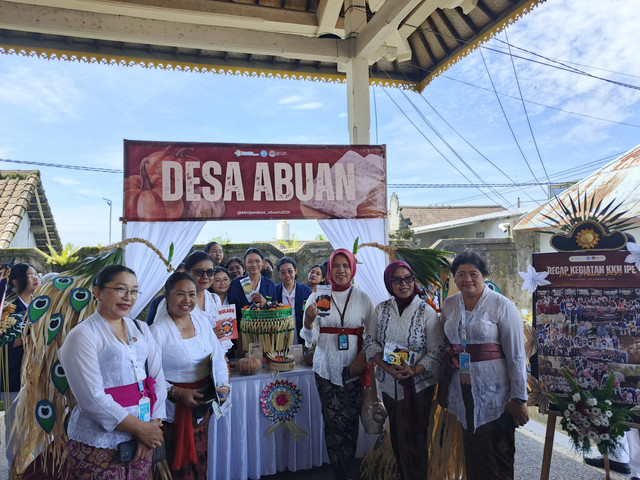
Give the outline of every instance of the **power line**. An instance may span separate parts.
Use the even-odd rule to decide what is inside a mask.
[[[640,125],[612,120],[581,113],[566,110],[530,100],[523,99],[524,102],[562,112],[567,114],[574,115],[615,124],[633,127],[640,128]],[[440,77],[456,82],[460,83],[479,89],[494,93],[492,89],[461,80],[441,73]],[[502,96],[514,99],[518,99],[518,97],[502,92],[497,92]],[[417,67],[425,71],[430,71],[429,69]]]
[[[503,106],[496,89],[492,78],[483,54],[480,49],[480,54],[486,71],[494,92],[499,105],[509,129],[516,144],[520,153],[531,173],[534,180],[538,181],[538,180],[529,163],[516,137],[512,127],[509,121]],[[540,187],[544,190],[542,186]]]
[[[549,182],[549,176],[541,156],[532,126],[530,120],[526,106],[523,100],[522,92],[514,61],[513,56],[510,56],[512,66],[518,90],[518,91],[525,115],[525,116],[529,129],[539,160],[541,164],[546,177]],[[505,35],[508,43],[508,38],[505,30]]]
[[[105,173],[122,174],[124,170],[111,169],[96,167],[81,166],[75,165],[55,164],[40,162],[5,159],[0,158],[0,162],[4,162],[20,164],[31,165],[75,170],[97,172],[101,173]]]
[[[421,184],[417,183],[413,184],[395,183],[389,183],[387,186],[391,188],[424,189],[437,188],[468,188],[489,187],[493,188],[514,187],[521,187],[538,186],[540,183],[530,182],[523,182],[519,183],[488,183],[476,184],[472,183],[466,184]]]

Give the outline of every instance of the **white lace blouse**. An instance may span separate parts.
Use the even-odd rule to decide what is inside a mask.
[[[466,313],[467,335],[467,344],[500,343],[506,358],[471,363],[470,375],[474,405],[474,424],[476,428],[499,418],[505,410],[508,402],[513,398],[527,400],[526,379],[526,358],[522,323],[516,305],[504,296],[486,287],[473,311]],[[457,293],[444,301],[442,316],[445,335],[451,344],[461,344],[461,294]],[[455,370],[453,374],[449,392],[449,401],[448,410],[457,417],[463,428],[467,429],[464,403],[461,394],[459,371]]]
[[[210,326],[208,321],[199,310],[195,310],[190,314],[197,334],[189,339],[183,339],[177,327],[166,311],[159,308],[158,313],[150,329],[161,351],[163,368],[167,382],[167,389],[171,386],[168,382],[188,383],[197,381],[211,374],[217,387],[224,386],[229,386],[229,378],[228,369],[220,343]],[[166,406],[166,420],[173,423],[176,405],[167,399]],[[213,355],[212,371],[209,371],[209,355]]]
[[[220,299],[218,295],[205,290],[204,292],[205,302],[205,308],[203,312],[196,304],[195,310],[199,312],[205,316],[209,321],[212,328],[216,327],[217,317],[217,307],[221,305]]]
[[[329,317],[316,317],[311,330],[302,327],[300,334],[308,347],[317,342],[313,363],[314,372],[338,386],[342,386],[342,372],[344,367],[348,367],[353,361],[357,354],[357,338],[354,334],[348,336],[349,350],[338,350],[338,336],[334,334],[320,334],[320,327],[341,327],[340,315],[332,301]],[[343,311],[349,291],[353,292],[349,300],[344,317],[344,328],[351,328],[366,327],[368,323],[374,314],[374,306],[369,296],[357,287],[353,286],[344,292],[332,292],[332,296],[341,312]],[[307,306],[315,302],[317,295],[314,291],[307,300]]]
[[[444,349],[444,335],[442,326],[433,308],[416,295],[400,316],[396,301],[392,298],[377,305],[375,309],[375,315],[376,321],[370,323],[365,342],[367,358],[371,361],[376,353],[384,351],[384,345],[387,340],[393,340],[399,344],[419,353],[423,357],[417,362],[424,366],[425,372],[414,377],[416,392],[419,392],[437,382]],[[383,369],[378,367],[376,373],[379,390],[400,401],[404,398],[404,388],[397,385],[395,379],[386,373]]]
[[[78,403],[71,415],[68,428],[69,438],[94,447],[116,449],[117,444],[132,439],[132,434],[114,429],[129,415],[138,416],[138,406],[121,407],[110,394],[105,393],[106,388],[128,385],[136,382],[136,375],[127,346],[117,339],[106,320],[97,311],[69,332],[58,354],[72,391]],[[165,417],[166,386],[159,351],[146,323],[138,321],[139,329],[131,318],[124,318],[126,326],[134,342],[132,347],[136,360],[136,369],[141,378],[146,378],[145,363],[147,363],[149,375],[156,380],[155,390],[157,397],[152,416],[153,419]]]

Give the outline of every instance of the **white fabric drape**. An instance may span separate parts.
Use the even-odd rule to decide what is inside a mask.
[[[387,227],[386,218],[377,218],[373,219],[341,219],[317,220],[334,249],[341,248],[352,250],[355,239],[359,237],[359,243],[374,242],[387,245]],[[355,279],[357,283],[370,297],[375,305],[389,298],[389,294],[384,286],[383,273],[388,262],[386,254],[378,249],[370,247],[359,249],[357,256],[359,262]]]
[[[171,242],[175,245],[172,266],[176,267],[190,250],[206,222],[129,222],[124,225],[124,238],[142,238],[153,244],[167,259]],[[130,314],[133,319],[140,313],[161,288],[170,274],[165,265],[157,255],[145,245],[138,243],[133,243],[126,246],[125,251],[125,265],[130,268],[136,273],[140,295]]]

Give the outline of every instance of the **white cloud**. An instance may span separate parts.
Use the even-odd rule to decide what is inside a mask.
[[[52,178],[52,182],[53,181],[65,187],[75,187],[82,184],[79,181],[69,177],[63,177],[57,176]]]
[[[277,103],[280,105],[284,105],[288,104],[297,103],[303,100],[303,97],[299,95],[293,95],[282,99]]]
[[[292,107],[295,109],[304,110],[319,109],[323,107],[323,103],[321,102],[308,102]]]

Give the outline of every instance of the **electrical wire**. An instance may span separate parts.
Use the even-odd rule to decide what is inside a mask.
[[[549,176],[540,153],[539,149],[532,126],[530,120],[526,106],[524,102],[521,88],[513,56],[510,56],[511,63],[513,70],[520,98],[525,115],[525,116],[534,145],[536,151],[541,165],[546,177],[549,182]],[[505,36],[507,39],[507,45],[508,43],[508,38],[505,30]]]
[[[531,173],[534,180],[539,181],[532,169],[516,137],[505,111],[496,89],[492,78],[483,54],[480,49],[480,54],[486,71],[494,92],[499,105],[513,138],[518,148],[518,149],[528,168]],[[540,186],[543,190],[544,192],[544,187]]]
[[[122,174],[124,170],[102,168],[98,167],[91,167],[74,165],[56,164],[46,163],[42,162],[26,161],[7,159],[1,159],[0,157],[0,162],[6,162],[19,164],[32,165],[75,170],[105,173]]]
[[[409,117],[400,107],[394,99],[390,95],[387,91],[387,89],[383,89],[384,92],[405,117],[432,147],[446,162],[464,178],[470,183],[472,183],[470,179],[460,170],[445,156],[416,124]],[[476,187],[478,190],[492,202],[497,204],[494,199],[493,199],[480,188]]]

